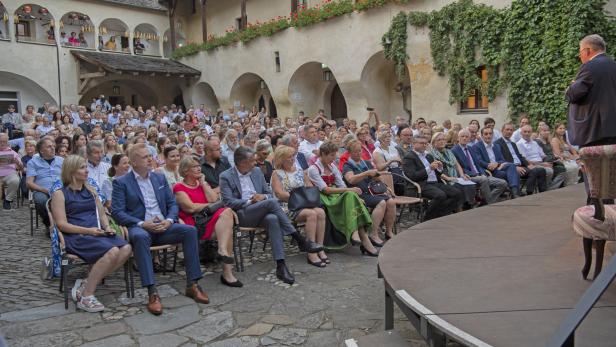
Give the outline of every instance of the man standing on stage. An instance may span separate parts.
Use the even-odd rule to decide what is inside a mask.
[[[569,103],[568,122],[570,138],[570,143],[584,147],[611,144],[616,144],[616,91],[616,62],[606,54],[606,44],[601,36],[594,34],[584,37],[580,42],[579,56],[582,64],[575,79],[566,91],[566,99]]]

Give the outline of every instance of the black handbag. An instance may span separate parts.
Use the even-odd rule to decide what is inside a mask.
[[[195,223],[195,228],[197,229],[198,237],[199,239],[203,239],[207,223],[210,221],[216,211],[224,206],[224,202],[221,200],[217,201],[208,205],[200,211],[195,213],[192,215]]]
[[[371,179],[368,186],[368,190],[371,195],[383,195],[387,193],[388,193],[388,188],[386,184],[380,181],[372,180]]]
[[[306,208],[314,208],[320,206],[320,190],[316,187],[299,187],[294,189],[290,192],[290,196],[288,202],[288,209],[291,211],[297,211]]]

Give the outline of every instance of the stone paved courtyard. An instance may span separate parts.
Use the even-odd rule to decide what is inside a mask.
[[[64,310],[63,297],[58,291],[58,280],[42,281],[40,275],[42,257],[49,254],[49,241],[42,227],[35,231],[34,238],[30,238],[28,208],[24,206],[15,211],[0,213],[0,330],[10,346],[179,346],[341,346],[346,339],[382,331],[384,323],[384,291],[382,281],[377,278],[376,258],[361,256],[357,247],[329,254],[333,263],[322,269],[308,265],[303,254],[298,254],[296,247],[287,244],[289,268],[295,273],[297,284],[290,286],[280,283],[272,273],[274,267],[269,254],[269,248],[262,252],[262,243],[256,242],[255,254],[246,259],[246,272],[236,274],[246,286],[242,288],[229,288],[219,283],[220,269],[215,265],[204,267],[205,276],[201,283],[211,299],[210,305],[200,305],[182,295],[185,282],[183,267],[179,265],[176,273],[156,274],[165,314],[157,318],[145,310],[146,291],[139,289],[139,277],[135,276],[137,288],[135,299],[127,299],[124,289],[123,272],[119,271],[105,281],[97,291],[97,297],[108,307],[103,313],[88,313],[76,311],[72,302],[68,310]],[[408,341],[410,346],[425,346],[424,342],[401,313],[397,310],[395,327]],[[85,270],[74,270],[69,280],[71,287],[75,278],[83,276]],[[399,226],[402,230],[411,224]]]

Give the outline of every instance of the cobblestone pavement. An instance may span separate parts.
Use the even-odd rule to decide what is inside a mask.
[[[242,288],[228,288],[219,283],[220,268],[216,265],[204,267],[205,277],[200,282],[210,297],[211,303],[207,305],[198,304],[182,295],[185,282],[183,267],[178,266],[176,273],[156,275],[165,313],[159,317],[152,316],[145,309],[146,292],[137,287],[135,299],[126,298],[122,271],[118,271],[98,287],[96,295],[107,307],[103,313],[88,313],[77,311],[72,303],[68,310],[64,310],[63,297],[58,291],[58,280],[42,281],[40,275],[42,258],[49,255],[49,241],[41,227],[30,238],[28,207],[24,206],[12,212],[0,212],[0,330],[10,346],[166,346],[340,346],[345,339],[382,331],[384,324],[384,291],[382,281],[377,278],[376,259],[361,256],[357,247],[334,253],[329,253],[332,263],[322,270],[306,264],[305,255],[299,255],[296,247],[287,244],[288,265],[295,274],[297,283],[291,286],[278,282],[273,274],[273,264],[268,248],[262,252],[262,243],[256,242],[255,253],[245,259],[246,271],[236,275],[246,285]],[[395,327],[409,342],[410,347],[426,345],[401,312],[395,311]],[[84,277],[86,270],[73,270],[70,275],[70,287],[76,277]],[[406,228],[411,224],[402,224],[398,230]],[[135,283],[140,283],[136,274]]]

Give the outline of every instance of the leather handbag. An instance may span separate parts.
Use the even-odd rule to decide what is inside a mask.
[[[386,184],[380,181],[372,180],[371,179],[368,186],[368,190],[371,195],[384,195],[388,193],[388,188]]]
[[[288,209],[291,211],[297,211],[306,208],[312,208],[319,207],[321,203],[320,200],[320,190],[316,187],[299,187],[294,189],[290,192],[290,196],[288,202]]]
[[[199,239],[203,240],[205,236],[205,232],[206,226],[213,216],[216,211],[224,206],[223,200],[219,200],[219,201],[212,203],[208,205],[200,211],[195,213],[192,215],[195,223],[195,227],[197,230]]]

